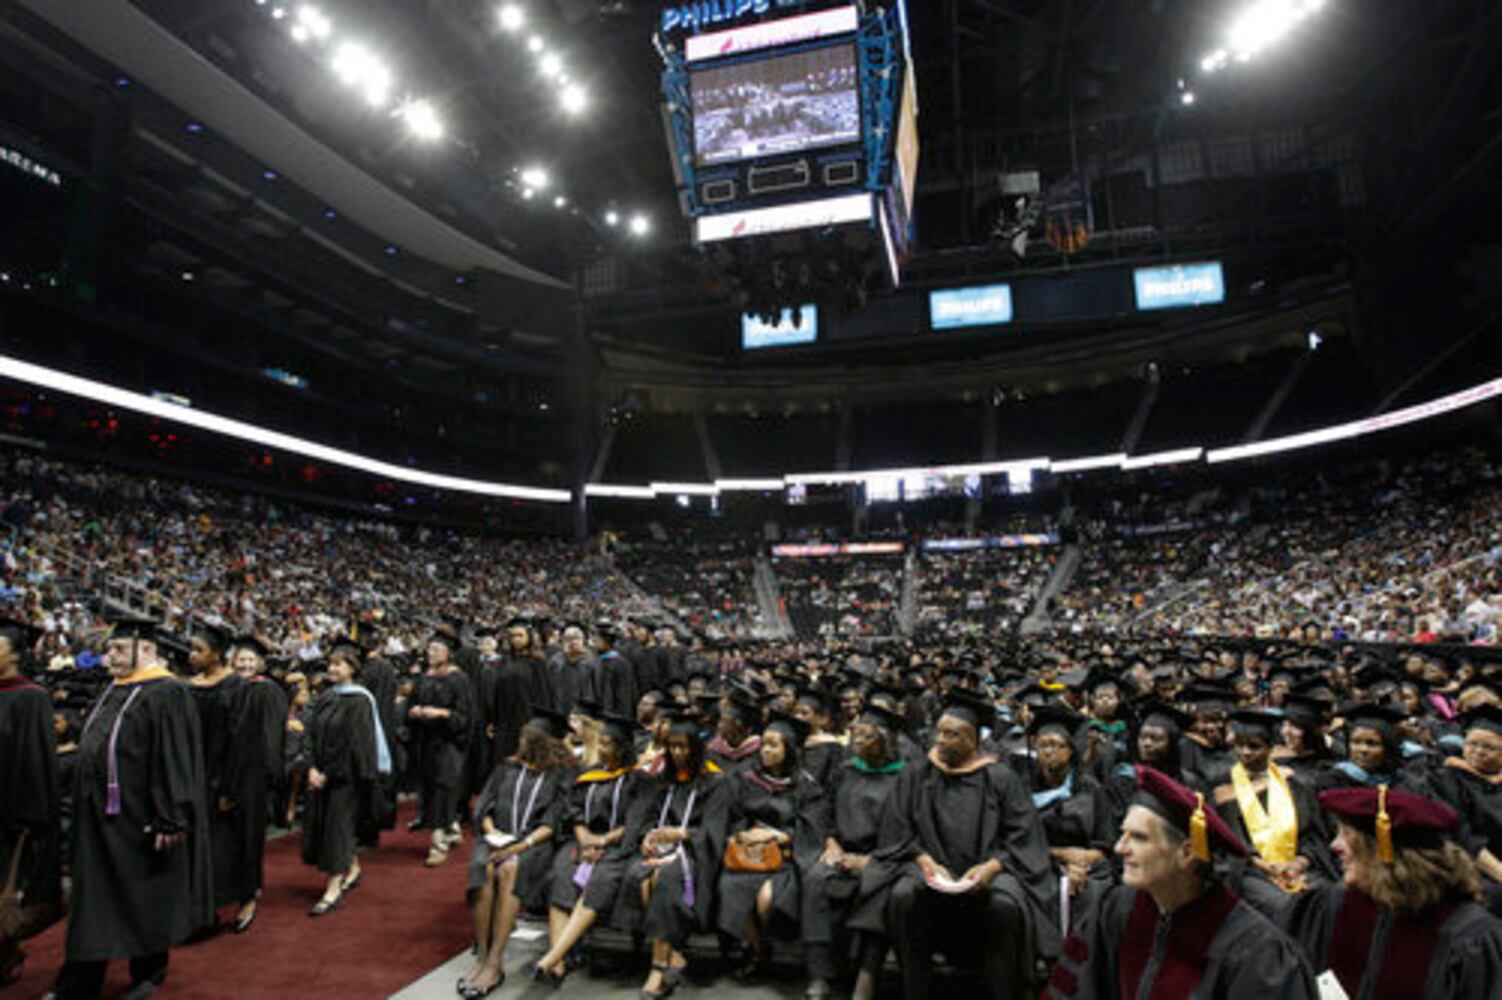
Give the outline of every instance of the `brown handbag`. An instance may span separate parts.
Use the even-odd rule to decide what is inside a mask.
[[[20,864],[29,831],[23,829],[17,839],[9,864],[4,885],[0,890],[0,940],[10,940],[16,938],[27,923],[27,915],[23,907],[23,894],[19,886],[19,876]]]
[[[746,873],[769,874],[779,871],[784,864],[785,858],[782,846],[773,840],[752,845],[746,845],[732,839],[727,845],[724,858],[724,867],[726,871],[736,873]]]

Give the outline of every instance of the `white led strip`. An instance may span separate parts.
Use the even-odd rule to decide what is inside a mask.
[[[141,394],[0,355],[0,376],[90,400],[101,405],[118,407],[333,464],[404,482],[449,491],[549,503],[569,503],[572,497],[571,491],[512,485],[425,472],[352,453],[222,416],[175,405]]]

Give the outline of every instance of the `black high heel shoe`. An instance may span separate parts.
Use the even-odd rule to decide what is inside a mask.
[[[341,893],[332,900],[321,899],[314,905],[310,911],[310,916],[315,917],[321,917],[337,909],[342,905],[344,896],[342,890]]]

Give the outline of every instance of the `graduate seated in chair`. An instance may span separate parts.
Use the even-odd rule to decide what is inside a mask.
[[[1502,923],[1479,905],[1483,896],[1476,865],[1454,837],[1461,817],[1447,805],[1412,793],[1380,787],[1335,789],[1321,794],[1319,803],[1338,820],[1338,833],[1333,847],[1343,869],[1343,884],[1326,886],[1298,897],[1285,923],[1315,969],[1330,971],[1351,1000],[1392,997],[1470,1000],[1496,996],[1502,979]]]
[[[883,888],[889,889],[885,927],[871,922],[869,912],[858,913],[851,923],[857,930],[887,932],[899,956],[907,1000],[921,1000],[931,995],[932,957],[937,950],[954,960],[982,962],[987,995],[996,998],[1019,997],[1032,984],[1034,955],[1056,955],[1060,938],[1056,881],[1043,831],[1025,785],[1013,770],[980,747],[982,729],[994,724],[994,707],[983,695],[956,688],[946,701],[936,726],[934,748],[923,763],[903,771],[894,793],[878,856],[863,874],[861,896],[871,898]]]
[[[1077,932],[1064,942],[1060,959],[1052,971],[1044,998],[1062,998],[1217,997],[1227,1000],[1311,1000],[1319,995],[1314,979],[1296,944],[1262,915],[1217,881],[1213,861],[1247,856],[1248,849],[1198,793],[1149,767],[1138,767],[1139,789],[1127,812],[1115,850],[1123,863],[1123,884],[1110,890]]]

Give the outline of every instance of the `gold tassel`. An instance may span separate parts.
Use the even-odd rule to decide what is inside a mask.
[[[1189,832],[1193,854],[1196,859],[1202,862],[1209,862],[1211,859],[1209,846],[1207,822],[1203,794],[1196,792],[1196,807],[1190,818],[1189,825]]]
[[[1386,809],[1386,800],[1389,786],[1379,785],[1378,809],[1375,824],[1377,852],[1379,860],[1388,865],[1393,864],[1395,859],[1392,835],[1392,823],[1391,818]]]

